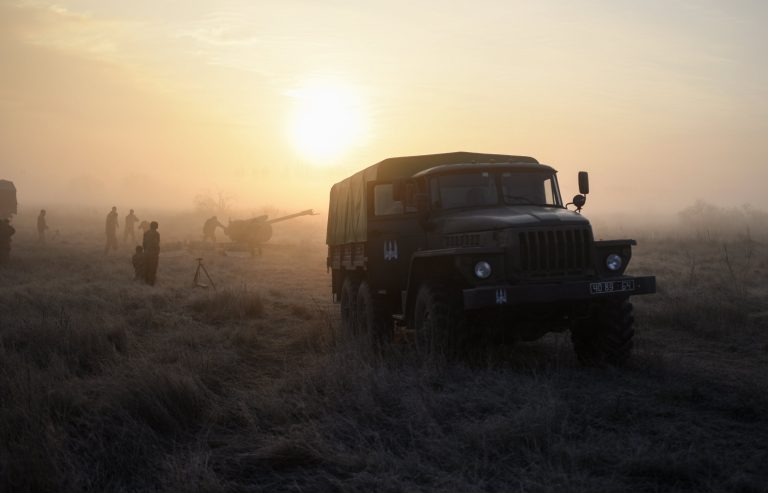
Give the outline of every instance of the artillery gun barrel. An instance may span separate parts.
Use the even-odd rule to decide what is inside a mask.
[[[266,221],[269,225],[270,224],[283,221],[306,215],[313,215],[315,214],[313,209],[309,209],[300,212],[284,216]]]

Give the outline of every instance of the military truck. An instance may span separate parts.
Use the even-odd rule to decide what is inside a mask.
[[[387,339],[397,328],[444,352],[459,352],[479,341],[535,340],[552,331],[570,330],[576,355],[583,364],[622,365],[629,358],[634,334],[631,295],[655,293],[655,277],[625,275],[635,241],[630,239],[595,241],[589,221],[580,213],[589,191],[588,173],[579,172],[579,195],[566,205],[561,198],[555,169],[526,156],[456,152],[385,159],[337,183],[331,188],[327,228],[328,264],[334,301],[340,304],[341,324],[346,331],[371,334],[375,340]]]

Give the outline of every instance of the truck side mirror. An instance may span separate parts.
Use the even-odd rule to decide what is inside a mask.
[[[579,192],[582,194],[589,194],[589,179],[588,172],[580,171],[578,174],[578,178]]]

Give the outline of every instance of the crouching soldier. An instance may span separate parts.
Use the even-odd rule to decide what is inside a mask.
[[[143,247],[139,245],[140,246],[136,246],[134,255],[132,257],[132,264],[134,268],[134,274],[135,272],[134,280],[145,280],[145,257]]]
[[[210,241],[215,245],[216,241],[215,232],[217,227],[223,228],[226,232],[226,227],[218,221],[217,216],[213,216],[206,220],[203,227],[203,242]]]

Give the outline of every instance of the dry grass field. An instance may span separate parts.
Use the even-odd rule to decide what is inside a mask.
[[[698,242],[682,239],[640,239],[629,272],[658,275],[659,294],[636,298],[636,351],[628,368],[591,370],[577,365],[567,333],[499,350],[484,364],[444,363],[423,359],[401,345],[375,353],[339,334],[337,306],[331,303],[323,239],[275,239],[260,257],[203,255],[218,290],[192,287],[196,254],[179,249],[162,254],[155,288],[133,282],[129,248],[105,258],[98,236],[75,234],[40,247],[23,229],[15,240],[11,264],[0,268],[0,490],[5,491],[686,491],[767,491],[768,485],[768,245],[747,240]]]

